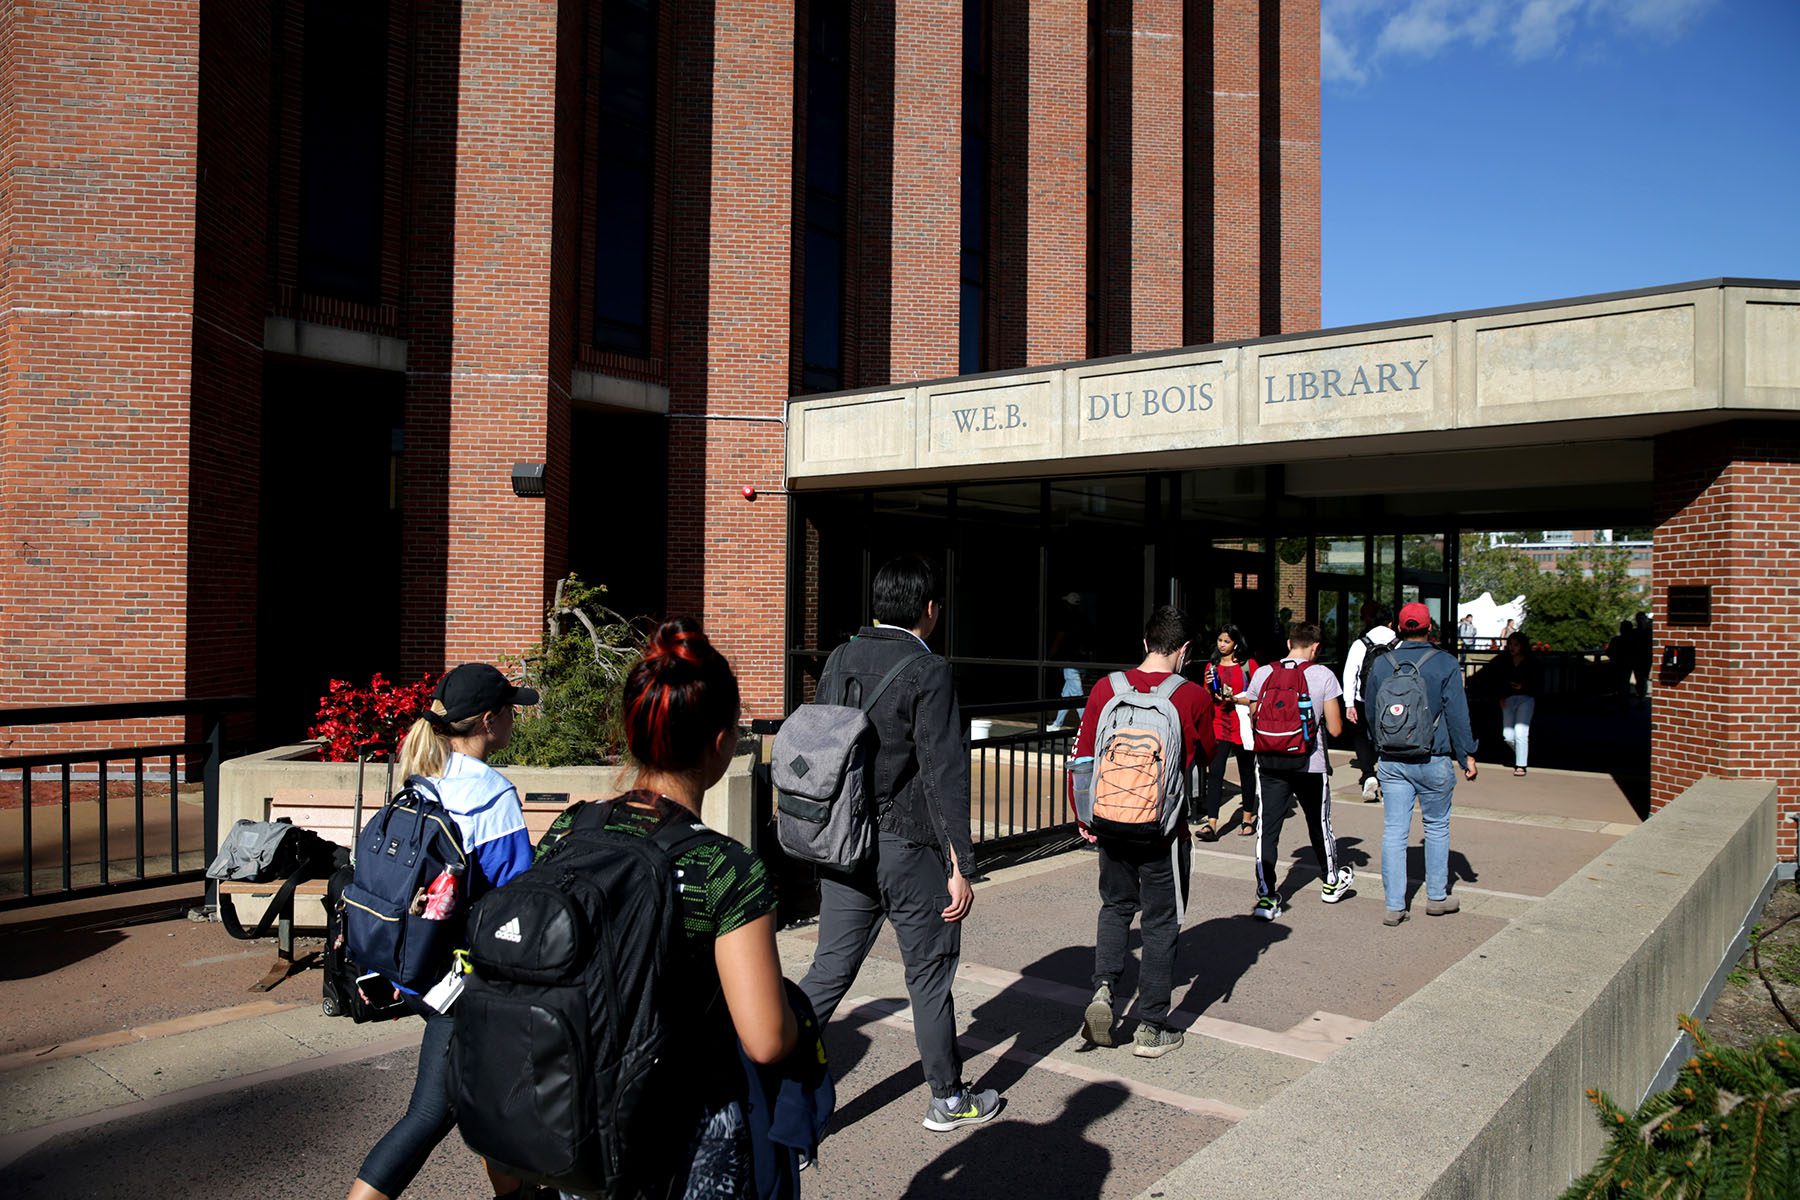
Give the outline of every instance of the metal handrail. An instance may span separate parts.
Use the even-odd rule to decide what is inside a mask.
[[[224,752],[223,713],[254,710],[255,697],[208,697],[156,701],[34,706],[0,709],[0,727],[23,727],[199,715],[205,718],[202,740],[137,746],[91,748],[0,757],[0,770],[18,770],[21,795],[21,896],[0,902],[0,908],[200,879],[202,869],[181,870],[179,793],[182,759],[202,758],[203,795],[202,830],[203,862],[210,862],[217,852],[220,766]],[[61,889],[40,896],[33,885],[33,777],[44,767],[61,769]],[[75,888],[72,856],[72,766],[98,763],[98,885]],[[147,877],[144,829],[146,760],[168,758],[170,846],[168,874]],[[110,764],[130,762],[135,825],[135,874],[128,882],[111,879],[109,801],[113,777]],[[214,887],[208,883],[208,903],[215,901]]]

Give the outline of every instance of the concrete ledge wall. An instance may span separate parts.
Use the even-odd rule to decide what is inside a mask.
[[[1551,1198],[1596,1159],[1605,1138],[1585,1099],[1585,1089],[1599,1086],[1624,1103],[1641,1099],[1677,1039],[1676,1016],[1697,1006],[1775,869],[1776,786],[1769,781],[1700,781],[1475,951],[1393,1010],[1341,1051],[1143,1193],[1143,1197],[1228,1197],[1260,1194],[1273,1186],[1286,1195],[1375,1198]],[[1406,927],[1393,931],[1393,954],[1406,952]]]
[[[354,791],[358,771],[355,763],[327,763],[310,760],[318,744],[309,742],[274,749],[227,761],[220,768],[219,840],[238,819],[269,820],[270,801],[277,791],[312,789]],[[500,769],[522,795],[534,792],[567,792],[571,799],[609,798],[630,786],[631,768],[618,766],[537,768],[513,766]],[[753,835],[754,805],[751,774],[755,755],[740,751],[724,777],[703,796],[702,817],[707,824],[749,846]],[[383,803],[387,765],[372,762],[364,775],[365,814],[371,813]],[[316,898],[299,897],[294,908],[297,926],[323,926],[323,907]],[[246,925],[260,918],[266,901],[241,895],[233,900],[239,917]]]

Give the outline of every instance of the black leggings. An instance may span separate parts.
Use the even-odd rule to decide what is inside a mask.
[[[1235,754],[1241,784],[1240,801],[1248,820],[1256,811],[1257,787],[1254,753],[1234,743],[1219,740],[1206,771],[1204,793],[1201,803],[1201,815],[1216,822],[1222,803],[1222,788],[1227,764]]]
[[[398,1197],[419,1171],[434,1149],[456,1125],[450,1092],[449,1048],[454,1022],[452,1016],[435,1012],[418,997],[402,994],[407,1008],[425,1019],[425,1030],[420,1048],[418,1071],[407,1111],[367,1155],[356,1177],[389,1197]]]

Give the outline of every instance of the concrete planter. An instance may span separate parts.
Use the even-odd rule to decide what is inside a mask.
[[[280,747],[226,761],[220,769],[219,838],[239,819],[268,820],[272,799],[279,792],[314,791],[353,793],[357,782],[357,763],[317,761],[318,742],[306,742]],[[619,764],[554,768],[508,767],[500,769],[524,797],[527,793],[566,793],[570,801],[608,799],[629,787],[634,770]],[[704,795],[701,815],[706,824],[748,845],[752,843],[754,807],[751,772],[757,758],[746,749],[734,758],[725,776]],[[369,763],[364,774],[365,815],[382,805],[387,776],[386,763]],[[322,925],[322,909],[317,901],[302,897],[296,903],[295,918],[298,925]],[[242,898],[237,907],[246,924],[260,915],[262,901]]]

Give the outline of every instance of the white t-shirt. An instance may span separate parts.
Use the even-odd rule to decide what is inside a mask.
[[[1315,662],[1306,662],[1304,672],[1317,726],[1317,742],[1304,770],[1311,773],[1328,774],[1330,769],[1326,746],[1327,738],[1324,719],[1325,701],[1339,698],[1344,694],[1338,680],[1329,668]],[[1265,664],[1258,669],[1244,693],[1252,699],[1257,699],[1275,664]]]
[[[1361,706],[1360,679],[1368,647],[1363,638],[1376,645],[1386,645],[1394,642],[1397,635],[1394,630],[1385,625],[1377,625],[1369,629],[1365,634],[1354,641],[1347,654],[1341,679],[1342,692],[1348,705]]]

